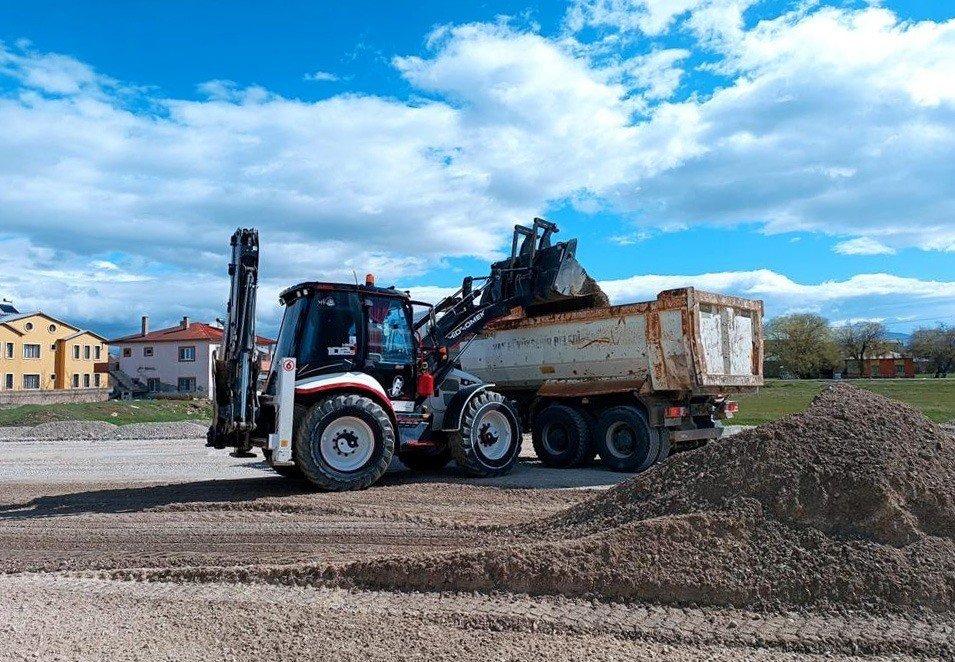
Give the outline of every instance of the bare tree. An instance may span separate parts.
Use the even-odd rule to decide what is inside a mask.
[[[930,328],[922,327],[915,330],[909,343],[909,349],[915,358],[927,361],[937,377],[943,377],[955,367],[955,327],[940,324],[937,328]]]
[[[773,356],[779,361],[781,367],[799,378],[809,378],[818,377],[825,371],[835,368],[838,364],[838,350],[833,340],[827,320],[819,315],[811,314],[792,314],[775,318],[768,323],[765,330],[766,346],[766,354]]]
[[[886,326],[880,322],[868,321],[860,321],[836,327],[832,332],[836,343],[845,356],[858,362],[861,370],[863,360],[884,352],[886,348],[885,338],[886,334]]]

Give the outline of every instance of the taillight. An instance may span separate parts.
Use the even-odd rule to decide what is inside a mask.
[[[688,412],[688,408],[681,406],[671,406],[664,409],[664,417],[670,419],[678,419],[682,418],[686,416]]]

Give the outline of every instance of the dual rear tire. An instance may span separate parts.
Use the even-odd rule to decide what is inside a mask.
[[[601,413],[597,420],[595,444],[598,455],[607,467],[616,471],[640,472],[649,468],[668,453],[669,445],[658,430],[650,426],[644,413],[639,408],[628,406],[620,406],[610,408]]]
[[[535,417],[532,432],[533,447],[537,456],[545,466],[556,468],[566,468],[582,466],[593,460],[595,451],[592,441],[592,425],[586,414],[579,410],[565,405],[554,404],[545,408]]]
[[[535,417],[533,429],[534,449],[539,459],[547,466],[557,468],[579,467],[592,461],[595,455],[599,455],[604,465],[615,471],[637,473],[645,470],[668,455],[670,446],[666,433],[650,426],[642,410],[631,406],[612,407],[604,411],[595,419],[579,409],[566,405],[554,404],[545,408]]]

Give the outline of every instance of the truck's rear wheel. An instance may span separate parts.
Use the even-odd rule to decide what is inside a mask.
[[[620,406],[606,410],[599,416],[595,444],[598,454],[606,466],[617,471],[639,472],[645,470],[657,460],[660,450],[660,439],[658,431],[650,427],[644,414],[638,408],[627,406]]]
[[[521,432],[518,417],[500,394],[490,391],[482,391],[471,399],[463,412],[459,430],[450,435],[449,445],[458,466],[471,475],[484,477],[501,475],[509,472],[518,460],[521,444]]]
[[[578,466],[592,459],[590,426],[582,413],[568,406],[555,404],[547,407],[534,418],[532,436],[535,453],[542,463],[550,467],[563,468]]]
[[[416,471],[427,472],[436,472],[442,470],[452,459],[451,449],[446,443],[432,448],[410,450],[398,453],[399,460],[408,468]]]
[[[375,483],[386,471],[394,454],[395,442],[395,430],[388,415],[383,408],[371,399],[356,395],[338,395],[318,402],[309,409],[295,432],[295,452],[296,462],[308,480],[322,490],[341,491],[364,489]]]

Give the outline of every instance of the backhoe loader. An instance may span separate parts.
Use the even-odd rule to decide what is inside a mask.
[[[245,454],[260,446],[269,464],[282,475],[303,475],[318,489],[332,491],[365,489],[380,479],[396,454],[409,469],[436,471],[452,461],[472,476],[493,476],[509,472],[519,457],[522,425],[515,406],[488,384],[460,369],[458,358],[485,325],[523,307],[585,303],[595,296],[592,282],[575,258],[576,240],[553,242],[558,226],[537,218],[531,227],[516,226],[509,258],[491,265],[489,276],[464,278],[460,289],[435,305],[412,300],[408,292],[376,286],[372,274],[361,284],[306,281],[287,289],[280,296],[284,311],[271,368],[262,386],[259,379],[260,366],[255,347],[255,317],[259,250],[258,231],[239,228],[232,237],[231,286],[222,349],[214,364],[216,416],[206,439],[209,446]]]

